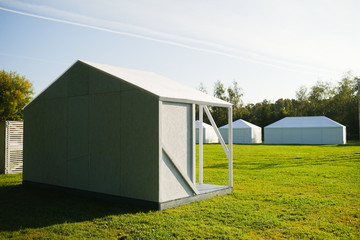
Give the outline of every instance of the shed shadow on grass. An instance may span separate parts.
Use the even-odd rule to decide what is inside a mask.
[[[97,218],[113,215],[117,215],[149,211],[149,209],[136,207],[92,198],[82,197],[54,190],[24,185],[9,186],[0,187],[0,231],[16,231],[25,228],[36,228],[49,226],[57,224],[88,221]]]

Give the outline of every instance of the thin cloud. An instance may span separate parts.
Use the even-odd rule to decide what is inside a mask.
[[[86,24],[79,22],[44,16],[37,14],[29,13],[2,7],[0,7],[0,10],[30,17],[56,22],[67,24],[99,31],[107,32],[140,39],[156,42],[179,47],[201,52],[219,55],[239,60],[250,63],[258,64],[271,67],[288,71],[312,74],[320,73],[333,74],[337,74],[337,72],[331,71],[326,69],[313,67],[301,64],[278,60],[273,58],[263,56],[259,54],[244,50],[229,47],[222,45],[176,36],[164,33],[160,33],[149,30],[147,32],[160,36],[179,40],[184,42],[188,42],[199,45],[221,49],[219,50],[203,47],[194,46],[176,41],[163,39],[124,31],[121,31],[109,28]],[[246,55],[250,55],[252,57],[244,56]],[[237,52],[241,54],[233,54]],[[112,24],[116,26],[116,23]]]
[[[67,64],[68,63],[62,62],[51,60],[46,59],[31,57],[27,56],[19,55],[4,53],[0,53],[0,56],[4,56],[9,57],[18,58],[26,60],[36,61],[46,63],[51,63],[60,64],[66,66]]]

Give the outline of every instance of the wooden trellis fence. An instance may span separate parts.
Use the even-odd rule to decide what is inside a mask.
[[[6,121],[4,122],[0,122],[0,173],[6,173],[4,174],[13,173],[21,173],[23,168],[23,121]]]

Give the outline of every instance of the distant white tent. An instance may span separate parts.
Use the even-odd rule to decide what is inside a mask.
[[[214,129],[213,128],[211,125],[204,123],[203,124],[203,143],[218,143],[219,141]],[[199,143],[199,123],[198,119],[195,123],[196,131],[196,143]]]
[[[262,138],[261,127],[255,125],[244,120],[240,119],[239,119],[234,122],[233,123],[233,143],[249,144],[256,143],[260,143],[262,142]],[[221,127],[220,126],[219,130],[222,136],[225,141],[228,139],[228,125],[225,125]]]
[[[264,128],[264,143],[267,144],[346,144],[346,127],[324,116],[310,116],[306,117],[286,117],[274,123],[269,125]]]

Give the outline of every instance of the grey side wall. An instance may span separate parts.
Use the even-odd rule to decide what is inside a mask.
[[[238,144],[249,144],[256,143],[253,135],[253,131],[252,128],[233,128],[233,143]],[[228,144],[228,128],[220,128],[219,130],[226,144],[227,142]]]
[[[28,181],[48,184],[151,201],[158,202],[158,157],[158,99],[152,95],[142,91],[98,70],[94,69],[83,63],[78,62],[29,105],[25,108],[24,117],[24,181]]]
[[[344,132],[342,127],[337,128],[264,128],[264,143],[267,144],[346,144],[346,137],[344,138],[343,132]]]
[[[214,128],[203,128],[203,142],[204,144],[209,143],[219,143],[218,137],[213,129]],[[197,128],[195,129],[196,135],[196,142],[198,145],[199,141],[199,128]]]
[[[161,133],[161,141],[164,145],[165,149],[175,158],[170,160],[162,151],[162,157],[159,159],[160,163],[160,191],[159,196],[160,202],[165,202],[167,201],[185,197],[192,196],[192,191],[186,183],[181,175],[172,163],[171,160],[175,162],[180,167],[182,172],[191,180],[194,181],[192,178],[194,169],[192,169],[192,151],[194,151],[192,144],[192,104],[179,104],[166,102],[160,103]]]
[[[5,137],[6,133],[5,132],[6,126],[6,122],[0,122],[0,174],[4,174],[5,172],[5,147],[6,141]]]

